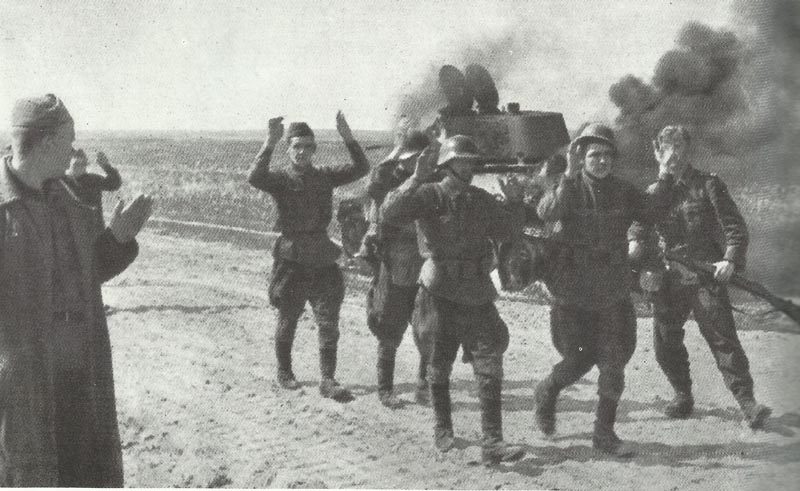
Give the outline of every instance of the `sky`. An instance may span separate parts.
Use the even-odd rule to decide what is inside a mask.
[[[154,1],[64,0],[56,1],[0,0],[0,115],[8,115],[16,97],[51,92],[61,97],[72,113],[78,130],[228,130],[264,128],[270,116],[281,115],[290,120],[305,120],[315,128],[333,128],[336,110],[343,109],[353,128],[381,130],[391,127],[400,98],[417,89],[427,73],[446,63],[468,63],[470,48],[502,47],[491,54],[496,76],[501,103],[517,101],[523,108],[561,112],[572,129],[588,119],[613,120],[615,108],[608,99],[608,86],[629,73],[649,80],[659,57],[673,46],[676,33],[684,23],[693,19],[719,28],[731,20],[730,0],[568,0],[514,1],[382,0],[360,1]]]

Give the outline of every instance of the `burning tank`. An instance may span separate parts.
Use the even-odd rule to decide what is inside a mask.
[[[503,110],[499,106],[499,95],[492,77],[482,65],[471,64],[462,72],[452,65],[444,65],[439,72],[439,84],[448,104],[439,110],[439,117],[435,125],[435,131],[440,138],[460,134],[471,136],[488,159],[478,172],[482,173],[519,172],[530,172],[539,168],[538,164],[542,163],[570,141],[562,113],[521,110],[519,103],[509,102]]]

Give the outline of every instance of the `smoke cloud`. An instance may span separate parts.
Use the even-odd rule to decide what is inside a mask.
[[[661,128],[669,124],[688,125],[699,150],[698,158],[713,170],[734,170],[744,179],[755,178],[769,183],[798,177],[795,160],[800,146],[800,94],[798,90],[800,49],[800,25],[797,2],[790,0],[751,2],[741,0],[734,5],[735,23],[728,29],[717,30],[697,22],[685,24],[678,33],[674,48],[666,52],[658,62],[649,83],[631,75],[625,76],[609,88],[609,97],[619,110],[616,125],[629,177],[652,175],[655,166],[650,143]]]

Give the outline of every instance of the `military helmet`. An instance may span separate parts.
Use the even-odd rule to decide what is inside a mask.
[[[471,137],[463,135],[455,135],[446,139],[440,148],[439,159],[436,167],[440,167],[452,160],[458,158],[471,160],[477,162],[482,159],[481,155],[476,143]]]
[[[423,151],[430,143],[430,139],[421,131],[416,130],[409,133],[403,144],[403,149],[397,159],[404,160],[412,157]]]
[[[574,141],[575,144],[579,145],[583,145],[594,142],[595,143],[604,143],[609,145],[616,151],[617,147],[613,130],[605,125],[597,123],[591,123],[585,127]]]

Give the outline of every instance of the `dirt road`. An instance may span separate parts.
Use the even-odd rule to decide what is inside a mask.
[[[742,325],[739,333],[750,357],[758,397],[775,410],[766,430],[754,432],[744,426],[694,323],[687,332],[698,406],[693,418],[683,421],[666,420],[660,410],[671,393],[652,356],[650,320],[639,319],[639,345],[627,372],[627,386],[619,412],[618,434],[635,445],[638,455],[627,462],[604,458],[591,449],[596,370],[564,393],[559,404],[558,434],[546,440],[533,430],[532,389],[558,357],[549,340],[547,308],[516,301],[499,301],[499,310],[510,326],[512,343],[505,357],[504,418],[506,440],[526,444],[530,455],[513,465],[488,470],[479,464],[479,410],[469,366],[458,363],[453,374],[454,419],[458,448],[442,457],[432,447],[432,411],[411,401],[417,356],[408,333],[398,355],[397,382],[406,406],[394,412],[381,407],[374,392],[375,341],[364,326],[363,295],[350,287],[342,313],[338,380],[354,389],[357,400],[344,405],[320,398],[316,384],[319,378],[316,332],[308,313],[301,319],[294,351],[295,371],[304,388],[290,394],[274,388],[273,314],[265,298],[269,253],[225,244],[165,236],[153,231],[143,234],[139,260],[104,287],[105,300],[113,309],[109,317],[114,356],[119,416],[124,452],[126,485],[142,487],[225,487],[508,488],[749,489],[794,489],[800,472],[800,335],[782,331],[779,319]]]

